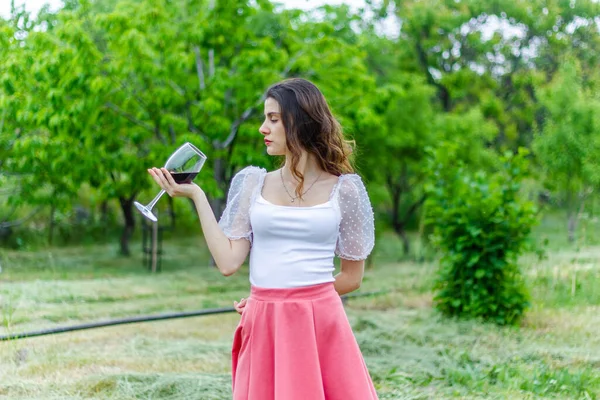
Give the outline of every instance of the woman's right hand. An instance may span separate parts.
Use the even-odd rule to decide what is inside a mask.
[[[177,184],[166,168],[152,168],[147,170],[158,185],[172,197],[183,197],[194,198],[197,194],[202,193],[202,189],[197,185],[193,183],[185,184]]]
[[[240,302],[234,301],[234,307],[237,312],[238,312],[241,316],[247,303],[247,299],[245,298],[241,298]]]

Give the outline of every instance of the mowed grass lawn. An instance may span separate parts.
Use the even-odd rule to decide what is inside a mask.
[[[473,321],[459,321],[443,318],[432,309],[432,287],[436,267],[435,262],[402,262],[395,258],[399,244],[391,234],[381,239],[373,268],[367,271],[361,292],[388,290],[387,294],[348,300],[346,309],[381,399],[539,399],[600,399],[600,246],[570,247],[556,239],[544,261],[532,255],[523,256],[521,264],[532,292],[532,306],[520,327],[504,328]],[[116,326],[0,343],[0,399],[230,399],[230,345],[239,315],[227,314]],[[132,258],[117,257],[115,244],[18,252],[1,249],[0,297],[1,314],[0,335],[120,317],[226,306],[248,293],[247,268],[227,279],[207,265],[207,254],[200,238],[166,241],[163,271],[152,276],[142,266],[138,243],[134,243]],[[546,230],[551,238],[563,237],[554,224],[538,227],[539,236]]]

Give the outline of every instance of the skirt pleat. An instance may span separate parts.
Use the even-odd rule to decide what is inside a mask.
[[[378,398],[358,345],[352,331],[340,298],[331,283],[306,287],[289,289],[269,289],[253,287],[239,324],[235,332],[232,352],[233,400],[372,400]]]

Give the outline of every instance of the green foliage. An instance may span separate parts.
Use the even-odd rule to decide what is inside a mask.
[[[429,197],[427,204],[427,222],[434,225],[434,241],[443,253],[436,289],[435,305],[444,315],[479,318],[503,325],[518,323],[529,303],[528,293],[517,265],[517,258],[523,251],[532,228],[536,222],[536,210],[532,202],[522,199],[519,195],[522,180],[528,169],[525,150],[514,157],[509,153],[502,158],[503,168],[492,175],[481,172],[473,174],[460,165],[452,166],[447,162],[453,158],[453,150],[449,148],[436,159],[434,178],[428,189]]]
[[[585,81],[585,74],[579,61],[572,57],[565,57],[565,61],[560,67],[549,84],[539,85],[537,89],[541,110],[545,118],[535,135],[532,147],[541,165],[545,178],[543,183],[567,208],[569,216],[568,234],[570,242],[575,240],[574,230],[577,223],[575,213],[583,211],[584,202],[594,188],[600,187],[600,169],[597,161],[600,154],[600,98]]]
[[[552,81],[546,86],[538,89],[540,102],[547,117],[533,143],[533,148],[547,175],[547,186],[557,191],[563,191],[567,194],[577,192],[583,186],[600,185],[600,174],[597,161],[600,153],[600,99],[597,94],[592,93],[587,89],[582,81],[581,69],[575,59],[568,59],[561,67]]]
[[[356,141],[358,169],[365,179],[377,213],[378,233],[389,226],[401,237],[406,251],[411,234],[421,221],[429,159],[425,148],[437,148],[449,141],[462,150],[454,155],[467,164],[489,169],[499,153],[522,146],[535,150],[536,160],[548,176],[547,186],[573,198],[600,185],[598,119],[600,32],[596,23],[600,3],[589,0],[551,3],[544,1],[419,0],[368,2],[366,9],[354,12],[347,6],[324,6],[316,11],[289,10],[272,1],[214,0],[65,0],[63,9],[53,13],[47,8],[34,18],[18,6],[6,20],[0,18],[0,167],[2,194],[0,224],[22,219],[32,210],[41,210],[26,226],[36,231],[60,224],[82,203],[97,217],[108,202],[110,210],[121,210],[128,233],[133,232],[132,200],[148,201],[157,188],[145,171],[148,166],[161,165],[178,144],[192,140],[210,157],[197,181],[207,193],[218,215],[232,174],[245,165],[273,166],[275,162],[266,155],[258,133],[264,89],[274,82],[289,76],[306,77],[319,85],[349,137]],[[383,36],[376,21],[393,10],[401,21],[400,31]],[[160,201],[162,216],[170,202]]]
[[[53,226],[54,213],[68,214],[76,205],[82,187],[92,187],[91,207],[118,200],[125,221],[122,241],[123,253],[128,254],[127,241],[134,229],[132,201],[157,187],[145,171],[149,166],[161,166],[176,147],[187,140],[196,143],[210,158],[197,180],[211,199],[222,202],[231,178],[238,169],[249,164],[264,165],[269,163],[258,129],[264,91],[270,84],[290,76],[305,76],[319,85],[348,129],[353,131],[361,115],[369,112],[369,97],[375,86],[364,65],[364,55],[355,44],[360,36],[348,28],[339,33],[335,28],[355,19],[346,8],[332,9],[322,19],[303,12],[274,11],[269,1],[253,4],[243,1],[146,1],[120,0],[108,2],[71,1],[63,10],[27,25],[29,31],[20,35],[9,25],[0,25],[0,86],[0,154],[8,154],[0,163],[0,172],[19,176],[17,192],[9,194],[11,201],[20,206],[50,207],[53,211],[49,225]],[[213,204],[215,213],[220,216],[220,204]],[[164,208],[168,203],[162,200],[157,207]],[[41,28],[44,21],[52,28]]]

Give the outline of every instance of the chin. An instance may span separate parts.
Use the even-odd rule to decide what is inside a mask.
[[[286,153],[279,151],[277,151],[279,150],[272,147],[274,146],[270,146],[268,147],[267,148],[267,154],[271,155],[272,156],[278,156],[283,155]]]

